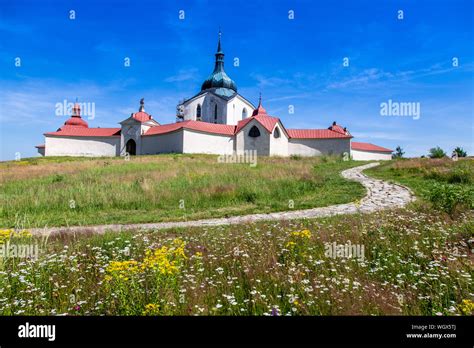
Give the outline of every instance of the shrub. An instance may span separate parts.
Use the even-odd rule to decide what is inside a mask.
[[[452,214],[458,206],[466,206],[470,208],[474,207],[474,192],[471,188],[459,185],[435,183],[426,191],[426,196],[436,209],[442,210],[449,214]]]
[[[427,155],[431,158],[442,158],[446,156],[446,153],[438,146],[434,148],[431,148],[429,151],[429,155]]]
[[[399,146],[398,145],[395,151],[395,155],[394,153],[393,158],[397,158],[401,159],[405,153],[401,147]]]
[[[441,182],[445,182],[453,184],[470,184],[473,180],[473,175],[471,171],[468,167],[464,166],[459,166],[449,171],[441,171],[435,168],[431,170],[425,171],[424,178],[430,179]]]
[[[456,155],[459,157],[466,157],[468,152],[464,151],[464,149],[460,147],[457,147],[452,151],[458,154]]]
[[[459,167],[448,173],[447,180],[450,183],[456,183],[467,184],[472,182],[472,172],[466,167]]]

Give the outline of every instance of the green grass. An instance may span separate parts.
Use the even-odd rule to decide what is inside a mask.
[[[426,191],[435,183],[456,184],[467,187],[474,187],[474,159],[461,159],[457,161],[453,161],[447,158],[441,159],[433,159],[425,158],[423,159],[410,159],[382,162],[379,166],[366,170],[365,173],[371,176],[381,179],[402,184],[407,186],[413,190],[416,195],[422,197]]]
[[[472,259],[468,244],[473,237],[473,211],[466,211],[454,220],[433,212],[397,210],[367,215],[355,215],[296,221],[262,222],[253,224],[199,228],[173,229],[162,231],[129,231],[99,235],[83,235],[63,234],[44,240],[38,237],[22,237],[22,242],[41,245],[38,259],[5,258],[0,264],[0,315],[262,315],[266,314],[291,315],[471,315],[474,289]],[[348,243],[364,246],[364,258],[333,258],[325,254],[326,243],[342,245]],[[155,268],[150,268],[156,261],[162,262]],[[19,244],[13,236],[10,242]],[[183,244],[184,257],[179,250]],[[308,230],[305,234],[293,233]]]
[[[451,215],[433,209],[422,195],[434,185],[451,185],[463,189],[472,187],[472,159],[455,162],[448,160],[409,160],[388,162],[366,172],[370,175],[409,186],[422,199],[408,209],[295,221],[262,222],[241,225],[198,227],[152,231],[133,230],[101,235],[63,233],[49,238],[33,237],[0,230],[0,243],[39,245],[38,258],[0,258],[0,315],[362,315],[472,315],[474,311],[474,291],[472,253],[474,234],[474,210],[465,209]],[[110,213],[106,200],[118,194],[138,209],[127,213],[127,205],[119,206],[122,214],[113,217],[129,221],[137,211],[156,212],[161,201],[169,199],[166,193],[185,196],[186,216],[211,215],[249,210],[286,209],[287,199],[295,199],[295,207],[335,204],[354,199],[354,189],[364,193],[360,185],[342,180],[339,173],[342,169],[362,163],[339,161],[333,158],[317,159],[288,159],[266,158],[260,160],[257,168],[240,165],[216,165],[212,156],[171,156],[143,157],[130,163],[113,160],[94,159],[31,165],[27,164],[2,164],[2,192],[15,201],[13,192],[29,192],[16,203],[26,202],[32,218],[47,214],[47,207],[36,211],[35,199],[41,206],[43,198],[53,205],[63,191],[80,192],[83,199],[96,197],[94,210],[80,209],[82,219],[100,219]],[[363,258],[332,257],[326,253],[327,245],[350,243],[364,248]],[[196,215],[191,215],[188,203],[198,196],[205,197],[194,207]],[[56,222],[62,220],[69,210],[50,211]],[[128,192],[147,194],[148,199],[143,202]],[[165,206],[161,209],[172,217],[175,210]],[[153,192],[159,192],[160,198],[153,200]],[[13,169],[16,176],[5,177]],[[235,189],[222,189],[223,184]]]
[[[138,223],[187,220],[300,209],[325,206],[353,201],[364,196],[365,190],[360,184],[343,179],[339,174],[342,170],[364,163],[351,161],[345,162],[337,158],[303,158],[299,159],[259,157],[255,169],[247,164],[218,164],[216,156],[196,155],[160,155],[154,156],[133,157],[129,162],[121,158],[103,159],[51,158],[31,159],[0,164],[1,186],[0,226],[28,228],[33,227],[122,223]]]

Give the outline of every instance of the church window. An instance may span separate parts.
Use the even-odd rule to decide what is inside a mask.
[[[218,107],[217,109],[217,105],[216,103],[214,110],[214,120],[217,121],[217,113]]]
[[[242,119],[243,119],[247,118],[247,109],[244,107],[242,111]]]
[[[198,103],[196,111],[196,115],[197,119],[200,119],[201,117],[201,105],[199,104]]]
[[[260,132],[258,128],[255,126],[253,126],[250,130],[248,134],[251,137],[258,137],[260,136]]]
[[[274,138],[279,138],[280,136],[280,132],[278,128],[279,127],[275,128],[274,133]]]

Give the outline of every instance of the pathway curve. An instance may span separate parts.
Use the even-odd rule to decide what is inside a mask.
[[[371,163],[342,171],[341,174],[344,178],[360,182],[367,190],[367,195],[358,202],[328,206],[302,210],[270,213],[266,214],[255,214],[223,218],[188,221],[135,224],[121,224],[90,226],[57,227],[30,229],[33,234],[55,234],[64,232],[73,233],[91,232],[96,233],[103,233],[107,231],[115,231],[139,229],[166,229],[180,227],[213,226],[221,225],[240,224],[258,221],[285,220],[324,217],[343,214],[368,213],[380,210],[402,207],[415,199],[411,191],[403,186],[368,177],[362,173],[363,170],[377,166],[380,163]]]

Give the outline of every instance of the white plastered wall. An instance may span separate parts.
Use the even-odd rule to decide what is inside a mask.
[[[392,155],[391,153],[383,152],[369,151],[351,150],[351,155],[353,160],[390,160],[392,159]]]
[[[243,128],[237,133],[235,141],[236,141],[235,150],[238,154],[242,154],[246,151],[250,151],[257,150],[257,155],[268,156],[270,155],[270,134],[258,121],[252,120]],[[248,134],[250,130],[254,125],[259,129],[260,133],[260,137],[250,137]]]
[[[111,157],[120,155],[120,136],[104,137],[90,137],[50,136],[45,136],[45,156],[80,156],[97,157],[106,156]]]
[[[244,100],[237,94],[234,98],[229,101],[227,105],[226,120],[226,124],[231,125],[237,125],[238,122],[246,118],[251,117],[253,110],[254,110],[252,105]],[[245,108],[246,112],[246,117],[243,117],[242,113]]]
[[[194,153],[217,154],[232,154],[234,147],[234,140],[233,136],[229,136],[202,132],[184,129],[183,140],[183,153]]]
[[[284,156],[282,157],[288,156],[288,138],[280,122],[278,122],[275,126],[272,133],[270,137],[270,156]],[[278,138],[275,138],[277,128],[280,135]]]
[[[297,139],[293,138],[289,139],[288,146],[288,155],[312,156],[331,155],[342,155],[345,153],[350,154],[350,139],[339,138],[329,139]]]
[[[146,136],[142,136],[142,154],[146,155],[148,154],[171,153],[183,153],[183,128],[173,132],[163,134]]]

